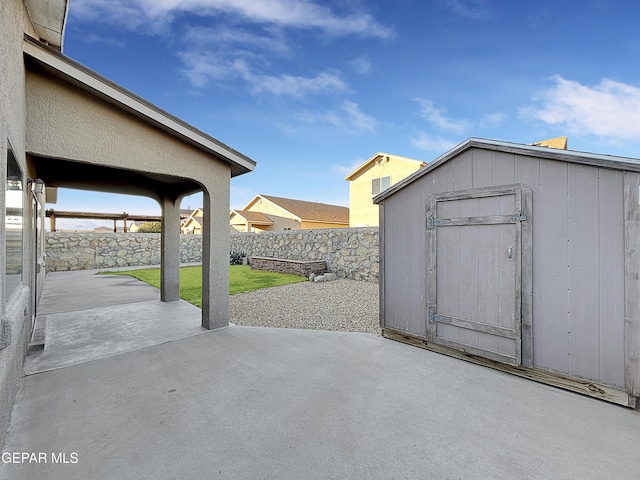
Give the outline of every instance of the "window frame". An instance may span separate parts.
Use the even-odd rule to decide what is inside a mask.
[[[379,194],[383,191],[391,187],[391,175],[385,175],[387,176],[376,177],[371,179],[371,196],[374,197]],[[378,180],[378,191],[376,192],[374,188],[374,182]],[[383,187],[383,181],[388,178],[388,185],[385,187]]]
[[[24,282],[25,254],[24,250],[25,242],[25,194],[26,184],[24,172],[15,154],[15,150],[9,138],[5,135],[5,148],[3,154],[5,160],[4,173],[5,195],[3,210],[5,226],[4,233],[5,240],[4,245],[4,254],[5,262],[3,271],[5,290],[5,306],[9,302],[14,294],[19,290],[19,286]],[[19,225],[15,239],[20,238],[14,253],[18,253],[15,257],[19,262],[19,271],[14,272],[10,271],[11,266],[18,263],[11,260],[14,258],[9,249],[10,217],[16,217],[11,219],[11,224]],[[19,191],[19,207],[9,207],[10,192]],[[9,187],[9,181],[16,184],[14,189]],[[16,212],[11,212],[8,208],[16,208]],[[10,275],[17,275],[11,282]],[[16,197],[18,195],[10,195]]]

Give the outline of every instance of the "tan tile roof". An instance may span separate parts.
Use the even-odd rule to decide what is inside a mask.
[[[566,150],[567,148],[567,140],[568,140],[567,136],[563,136],[536,142],[531,145]]]
[[[349,224],[349,208],[345,207],[314,202],[304,201],[264,195],[259,195],[286,210],[299,218],[303,221],[311,221],[333,223]]]
[[[267,216],[261,212],[256,212],[244,210],[234,210],[233,212],[242,217],[251,223],[258,223],[262,224],[269,225],[273,224],[273,221]]]

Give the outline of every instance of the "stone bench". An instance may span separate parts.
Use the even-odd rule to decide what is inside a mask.
[[[249,262],[252,269],[292,274],[308,278],[312,273],[319,274],[326,272],[326,264],[324,260],[310,261],[301,261],[277,258],[253,256]]]

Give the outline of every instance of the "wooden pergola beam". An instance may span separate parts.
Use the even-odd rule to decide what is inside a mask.
[[[124,220],[124,232],[127,232],[127,220],[145,222],[161,222],[162,218],[161,216],[138,215],[131,215],[125,212],[121,213],[84,212],[61,211],[57,211],[53,209],[48,209],[45,213],[46,217],[50,217],[50,230],[55,233],[56,229],[56,218],[86,219],[107,220],[114,220],[114,232],[118,230],[116,224],[117,220]]]

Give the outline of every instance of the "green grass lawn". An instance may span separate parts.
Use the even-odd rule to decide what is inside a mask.
[[[233,294],[241,292],[282,285],[307,281],[306,278],[294,275],[255,270],[251,270],[250,266],[239,265],[229,266],[229,293]],[[201,308],[202,286],[201,282],[202,276],[202,266],[192,266],[180,268],[180,294],[181,298]],[[108,272],[101,272],[105,274],[112,274],[132,276],[158,288],[160,287],[160,268],[144,269]]]

